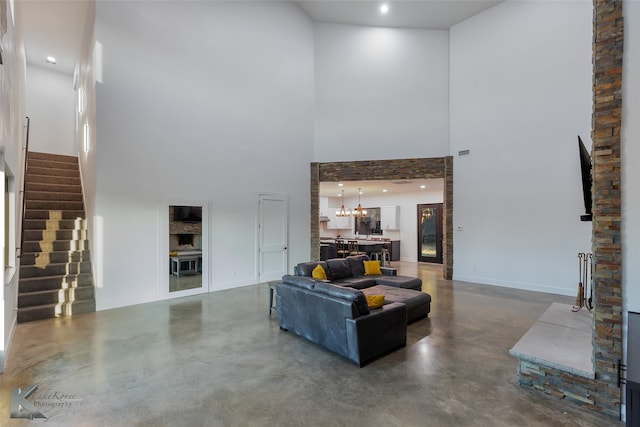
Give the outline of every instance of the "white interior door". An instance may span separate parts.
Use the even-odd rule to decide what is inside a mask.
[[[263,282],[280,279],[288,270],[288,201],[286,195],[264,194],[259,194],[259,203],[258,240],[259,281]]]

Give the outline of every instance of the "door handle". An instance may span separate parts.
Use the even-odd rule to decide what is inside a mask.
[[[287,249],[286,245],[283,249],[283,250],[287,250]]]

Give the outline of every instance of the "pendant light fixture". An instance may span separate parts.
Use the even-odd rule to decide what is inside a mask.
[[[347,217],[351,215],[351,213],[350,211],[346,211],[344,205],[344,190],[342,190],[341,200],[342,202],[341,207],[339,211],[336,211],[336,216],[341,217]]]
[[[354,217],[366,217],[367,213],[366,209],[363,209],[360,203],[360,195],[362,194],[361,189],[362,188],[358,188],[358,206],[354,209],[353,214]]]

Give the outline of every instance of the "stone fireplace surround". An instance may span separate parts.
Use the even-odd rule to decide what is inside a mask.
[[[591,332],[593,375],[580,375],[545,361],[537,362],[521,358],[518,363],[518,381],[521,385],[561,399],[567,399],[586,408],[607,414],[619,419],[621,414],[621,394],[620,373],[622,369],[622,261],[621,228],[621,145],[620,135],[622,112],[622,62],[624,35],[622,0],[593,0],[593,75],[592,154],[593,198],[592,243],[593,263],[592,284],[594,295]]]

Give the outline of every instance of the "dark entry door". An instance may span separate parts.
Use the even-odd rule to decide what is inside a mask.
[[[442,216],[443,204],[419,204],[417,209],[418,233],[418,261],[423,262],[437,263],[442,264],[442,241],[443,237],[442,222]]]

